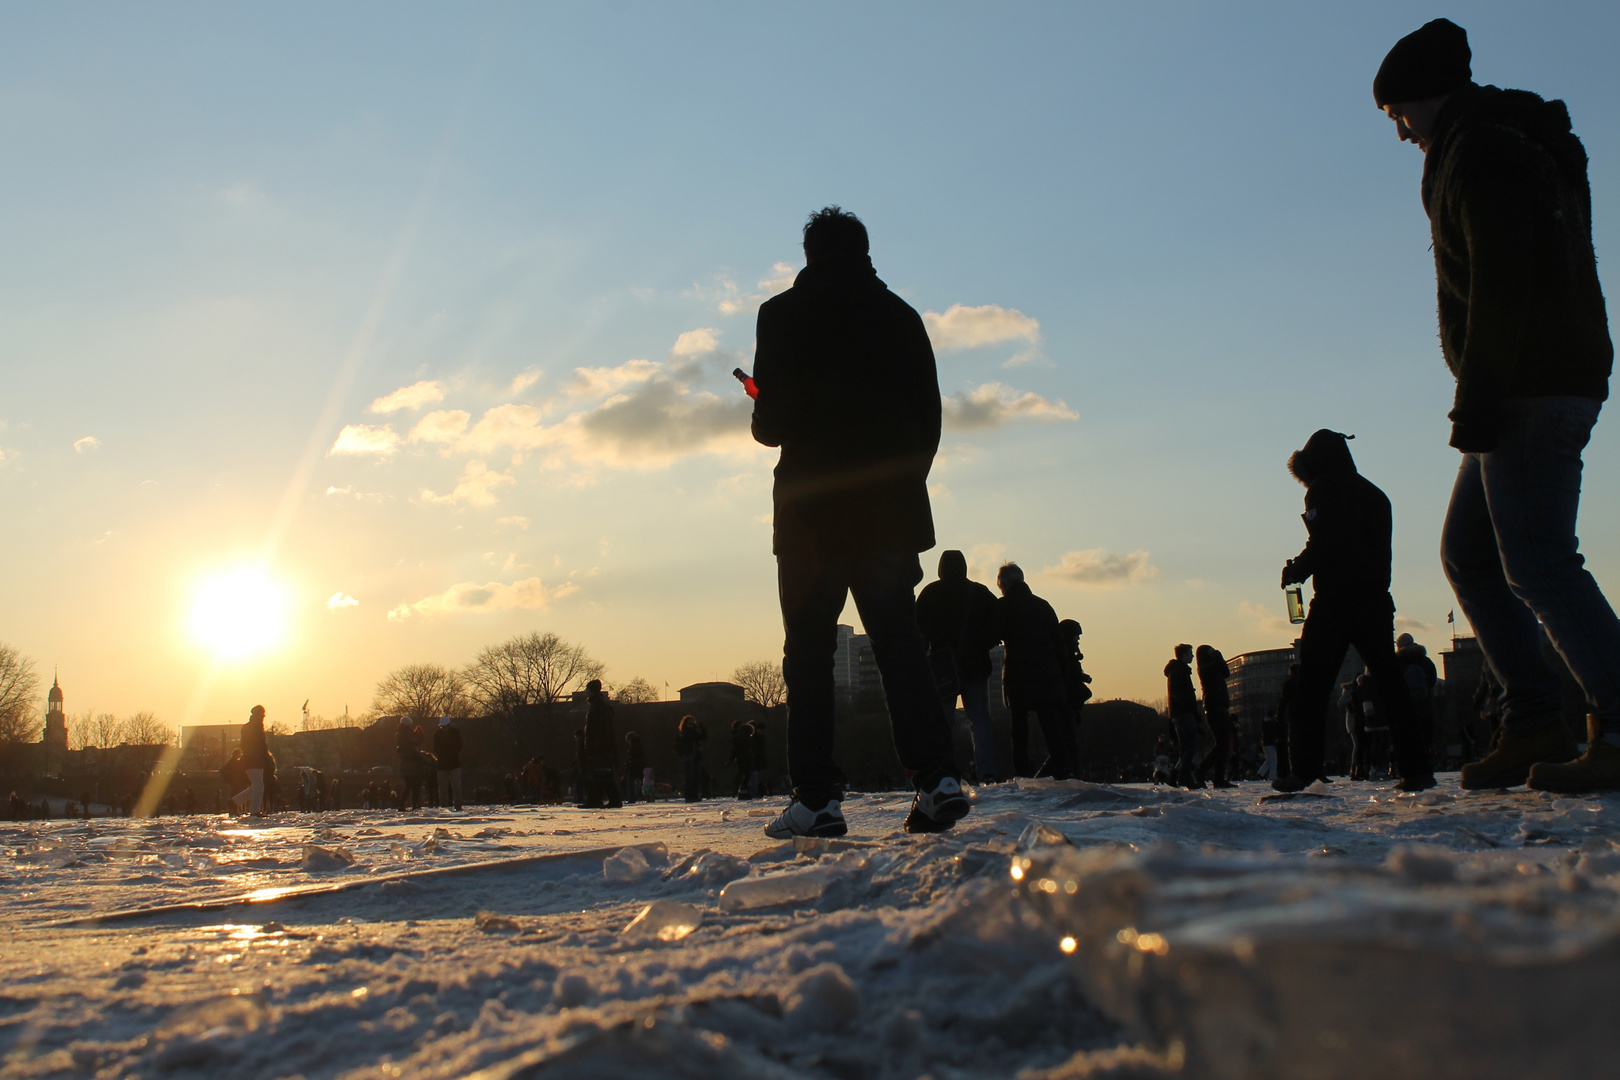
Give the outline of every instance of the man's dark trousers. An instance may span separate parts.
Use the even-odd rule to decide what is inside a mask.
[[[1403,777],[1423,777],[1431,773],[1428,751],[1423,742],[1394,650],[1394,603],[1387,593],[1365,598],[1315,596],[1300,638],[1301,671],[1288,734],[1290,771],[1297,777],[1311,779],[1323,775],[1325,714],[1348,648],[1353,645],[1366,664],[1378,694],[1380,706],[1385,709],[1396,758]]]
[[[851,593],[878,663],[899,761],[909,773],[920,777],[940,770],[954,775],[951,735],[935,689],[924,640],[917,623],[913,590],[924,574],[916,553],[902,550],[848,551],[829,554],[795,550],[778,554],[779,593],[785,626],[784,675],[788,692],[788,767],[797,798],[807,806],[818,809],[827,799],[841,797],[844,780],[834,760],[834,657],[837,645],[837,619]]]

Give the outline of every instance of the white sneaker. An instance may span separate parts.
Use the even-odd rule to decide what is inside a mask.
[[[969,813],[971,807],[957,779],[946,775],[930,789],[917,791],[913,805],[905,823],[905,830],[910,833],[929,833],[946,831]]]
[[[797,836],[830,837],[840,837],[846,834],[847,826],[841,811],[840,800],[833,799],[819,810],[812,810],[796,800],[764,829],[766,835],[774,839],[790,839]]]

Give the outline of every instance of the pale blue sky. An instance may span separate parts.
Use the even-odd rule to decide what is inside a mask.
[[[1356,457],[1397,507],[1396,602],[1438,645],[1452,600],[1438,569],[1436,538],[1457,455],[1445,446],[1451,383],[1435,344],[1432,265],[1417,189],[1422,158],[1372,105],[1372,73],[1394,39],[1441,13],[1470,30],[1476,79],[1565,98],[1591,157],[1599,260],[1620,248],[1620,8],[1594,4],[1290,4],[390,5],[10,5],[0,18],[0,491],[7,512],[0,638],[63,670],[70,707],[233,718],[259,699],[284,716],[304,698],[325,715],[365,706],[376,678],[405,661],[465,662],[480,645],[537,627],[585,641],[619,677],[685,684],[780,650],[766,515],[772,457],[738,438],[733,363],[751,366],[752,296],[799,261],[797,230],[810,209],[837,201],[867,220],[879,274],[922,312],[982,306],[992,345],[938,349],[942,390],[992,404],[989,424],[947,432],[935,511],[942,545],[1019,559],[1031,572],[1077,562],[1137,569],[1113,585],[1040,578],[1036,588],[1087,626],[1086,650],[1102,696],[1158,697],[1169,646],[1186,639],[1237,652],[1287,643],[1277,569],[1304,541],[1286,455],[1320,425],[1357,433]],[[285,497],[293,512],[270,564],[293,596],[288,647],[225,670],[208,696],[194,694],[207,659],[183,629],[195,577],[261,552]],[[1600,582],[1620,589],[1620,439],[1605,419],[1591,447],[1581,536]],[[384,426],[402,440],[389,455],[328,453],[344,425]],[[442,383],[442,400],[377,414],[370,402],[418,381]],[[469,414],[438,442],[405,438],[426,413]],[[473,429],[487,409],[515,405],[521,430]],[[658,451],[626,409],[663,419]]]

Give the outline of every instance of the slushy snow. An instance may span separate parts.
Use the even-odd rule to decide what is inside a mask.
[[[565,808],[285,814],[256,829],[219,817],[13,823],[1,828],[0,1077],[420,1077],[849,1078],[1314,1077],[1459,1077],[1604,1075],[1620,1041],[1611,1013],[1620,983],[1620,798],[1459,792],[1449,776],[1436,791],[1404,796],[1385,784],[1339,782],[1283,799],[1259,785],[1192,793],[1146,786],[1024,780],[972,792],[976,811],[950,834],[916,837],[899,831],[910,797],[899,793],[848,799],[849,838],[776,843],[762,837],[760,804],[641,805],[608,812]]]

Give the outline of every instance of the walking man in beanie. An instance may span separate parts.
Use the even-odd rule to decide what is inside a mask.
[[[1375,102],[1395,121],[1398,136],[1425,151],[1421,195],[1431,223],[1443,354],[1457,381],[1450,445],[1464,453],[1441,538],[1444,570],[1490,664],[1503,681],[1501,738],[1490,756],[1462,768],[1462,787],[1476,790],[1528,783],[1534,789],[1575,793],[1620,789],[1620,620],[1585,567],[1575,534],[1583,451],[1607,393],[1613,353],[1591,234],[1587,157],[1563,102],[1473,83],[1466,31],[1440,18],[1400,40],[1385,58],[1374,83]],[[1575,740],[1560,718],[1560,678],[1540,652],[1543,627],[1586,694],[1589,747],[1578,760]]]
[[[1365,662],[1389,717],[1389,729],[1401,775],[1400,791],[1422,791],[1435,785],[1427,746],[1422,741],[1393,646],[1395,605],[1390,594],[1392,555],[1392,508],[1386,494],[1358,472],[1343,433],[1320,429],[1290,458],[1288,469],[1306,489],[1304,519],[1309,536],[1307,546],[1283,567],[1282,587],[1314,578],[1314,594],[1299,642],[1300,670],[1288,727],[1288,774],[1274,780],[1273,787],[1283,792],[1300,791],[1324,775],[1324,725],[1329,699],[1348,648],[1353,645]]]
[[[867,229],[854,215],[830,206],[811,216],[802,233],[806,265],[788,291],[764,303],[758,317],[752,433],[758,442],[782,449],[775,471],[773,542],[785,630],[783,671],[788,693],[788,762],[795,800],[765,831],[773,837],[844,835],[843,777],[834,760],[834,663],[837,618],[852,593],[877,661],[899,758],[917,792],[906,827],[913,832],[946,830],[970,810],[958,780],[947,721],[935,689],[912,591],[923,576],[918,554],[936,543],[926,482],[941,432],[941,402],[933,353],[921,317],[878,279],[869,256]]]

